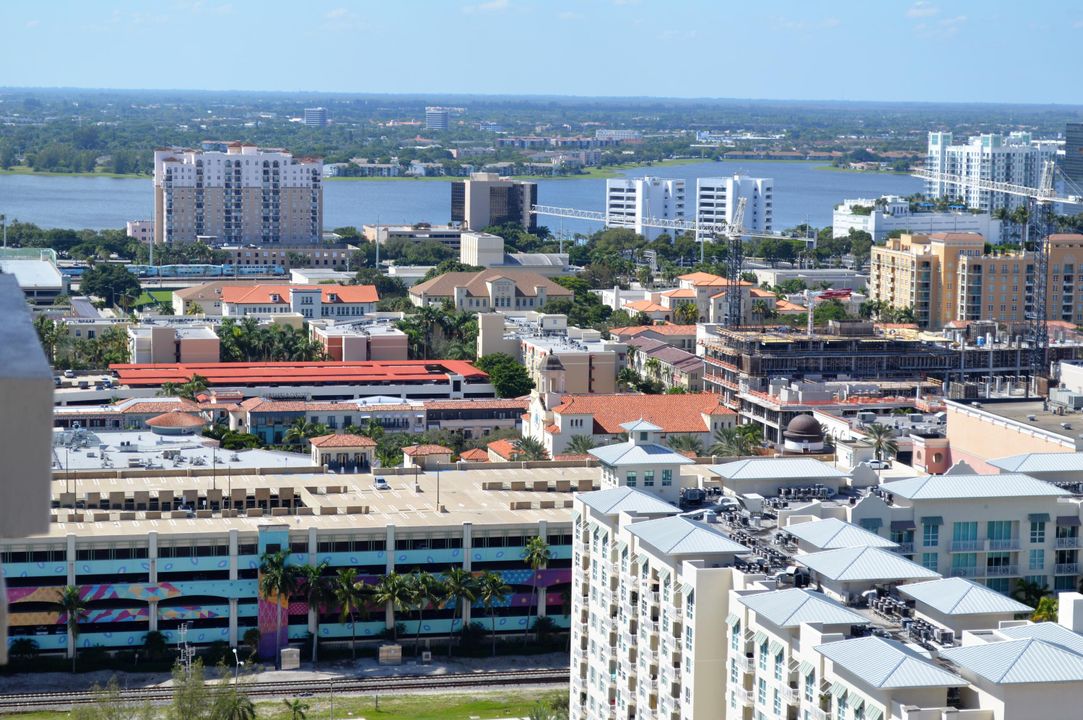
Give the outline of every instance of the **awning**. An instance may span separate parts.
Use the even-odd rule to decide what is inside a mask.
[[[881,720],[882,716],[882,713],[878,707],[872,705],[866,704],[865,709],[865,720]]]
[[[837,698],[847,695],[848,689],[844,685],[838,682],[836,682],[831,685],[829,692],[832,697]]]
[[[939,526],[943,525],[943,520],[942,516],[928,516],[920,518],[923,525],[930,525]]]
[[[916,529],[916,525],[913,520],[901,520],[899,521],[892,521],[890,527],[891,531],[899,531],[914,530]]]
[[[866,518],[859,521],[861,527],[866,530],[875,531],[879,529],[883,524],[882,518]]]
[[[580,516],[581,518],[581,513],[577,510],[573,510],[572,516],[573,522],[579,520]]]
[[[664,581],[670,576],[670,569],[662,567],[664,568],[658,568],[657,572],[660,583]]]
[[[807,661],[802,661],[799,665],[799,674],[804,677],[815,671],[815,666],[811,662]]]
[[[757,631],[754,636],[754,641],[757,646],[761,645],[767,638],[766,632],[762,631]]]
[[[1080,519],[1076,516],[1063,516],[1056,518],[1056,525],[1059,527],[1065,527],[1080,526]]]
[[[726,619],[726,624],[732,628],[732,627],[740,622],[740,616],[735,613],[730,613]]]
[[[784,647],[782,643],[772,640],[771,640],[769,644],[769,651],[772,656],[776,656],[783,651]]]
[[[628,543],[623,540],[617,540],[616,544],[616,548],[621,555],[627,554],[628,550]]]
[[[686,601],[695,589],[692,584],[685,582],[681,584],[681,591]]]
[[[1030,522],[1038,523],[1049,522],[1050,520],[1050,515],[1047,513],[1034,513],[1027,515]]]

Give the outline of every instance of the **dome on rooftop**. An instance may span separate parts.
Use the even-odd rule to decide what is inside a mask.
[[[565,368],[558,356],[554,354],[550,354],[546,358],[543,369],[547,371],[564,371]]]
[[[784,433],[784,438],[795,440],[809,442],[823,441],[823,432],[819,424],[812,415],[802,414],[793,418],[788,424]]]

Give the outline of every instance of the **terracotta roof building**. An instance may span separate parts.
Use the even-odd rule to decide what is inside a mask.
[[[696,325],[663,324],[659,325],[633,326],[621,328],[611,328],[610,333],[615,340],[627,343],[633,338],[646,338],[659,341],[690,352],[694,352],[696,345]]]
[[[424,469],[438,465],[447,465],[451,463],[452,449],[443,446],[434,444],[410,445],[402,448],[404,459],[403,466],[408,468],[413,467]]]
[[[276,285],[258,284],[250,286],[226,286],[221,291],[222,315],[226,317],[241,317],[249,315],[271,315],[285,313],[296,313],[306,318],[354,318],[372,314],[379,299],[375,286],[369,285]]]
[[[413,286],[409,291],[411,300],[415,306],[423,306],[446,303],[458,310],[467,310],[473,312],[496,312],[541,309],[551,298],[572,298],[573,292],[534,272],[523,270],[489,269],[476,272],[449,272]]]
[[[671,388],[680,388],[688,392],[701,392],[703,388],[703,380],[704,360],[693,353],[673,346],[663,341],[642,337],[629,339],[628,344],[629,349],[636,348],[635,352],[629,352],[629,364],[644,378],[660,381],[667,390]]]

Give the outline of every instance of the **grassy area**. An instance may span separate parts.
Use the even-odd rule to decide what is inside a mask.
[[[495,692],[478,691],[470,695],[440,695],[424,694],[380,695],[378,711],[375,696],[335,696],[335,717],[371,720],[468,720],[473,717],[488,720],[526,716],[537,702],[566,704],[568,695],[566,690],[518,691],[510,695],[507,691]],[[290,712],[281,700],[256,702],[257,717],[261,720],[291,720]],[[330,716],[330,696],[301,698],[309,707],[306,713],[309,720],[322,720]],[[68,712],[48,712],[47,711],[6,715],[19,720],[62,720],[69,717]],[[159,715],[164,716],[165,707],[161,707]]]
[[[95,177],[119,179],[151,179],[151,175],[145,174],[123,174],[98,171],[89,173],[85,172],[66,172],[36,171],[27,166],[17,166],[9,169],[4,169],[0,168],[0,175],[24,175],[47,176],[70,177]]]
[[[909,172],[892,170],[863,170],[831,165],[819,165],[814,169],[821,170],[865,174],[881,174],[904,175],[909,175]]]
[[[144,290],[140,296],[136,300],[135,305],[140,306],[155,303],[172,303],[172,290]]]

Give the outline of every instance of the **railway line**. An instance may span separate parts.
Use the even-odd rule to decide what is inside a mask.
[[[535,670],[498,671],[436,675],[365,678],[344,677],[340,678],[270,682],[244,682],[245,693],[254,699],[335,693],[344,695],[382,693],[411,690],[455,689],[497,687],[507,685],[525,686],[561,684],[569,682],[569,671],[565,669],[541,669]],[[38,710],[64,710],[93,702],[96,696],[90,691],[75,691],[0,695],[0,714]],[[172,700],[171,688],[156,686],[139,688],[124,688],[123,695],[130,700],[155,703]]]

